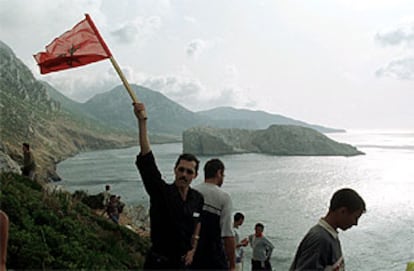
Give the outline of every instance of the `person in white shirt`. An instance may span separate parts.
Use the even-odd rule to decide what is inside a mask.
[[[244,222],[244,218],[245,218],[243,214],[239,212],[238,212],[234,214],[233,218],[233,227],[235,239],[236,248],[235,252],[236,260],[235,258],[236,264],[236,271],[242,271],[243,269],[243,258],[244,254],[243,247],[247,246],[248,244],[248,238],[244,238],[243,240],[240,240],[240,235],[239,228]]]
[[[230,195],[221,189],[224,179],[224,172],[225,168],[223,162],[218,159],[212,159],[207,161],[204,167],[204,182],[195,186],[194,189],[201,193],[204,198],[204,204],[201,216],[201,222],[200,237],[194,259],[192,269],[211,270],[235,270],[235,246],[234,233],[232,227],[232,201]]]

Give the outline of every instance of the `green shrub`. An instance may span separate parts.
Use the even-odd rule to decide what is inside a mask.
[[[28,179],[12,173],[0,173],[1,183],[0,203],[2,209],[8,214],[10,222],[7,263],[7,268],[11,270],[51,270],[55,269],[76,270],[134,270],[142,268],[145,254],[149,246],[149,239],[141,237],[134,232],[122,226],[116,224],[95,214],[84,202],[94,206],[99,201],[102,205],[102,200],[98,197],[91,197],[82,192],[76,192],[71,196],[68,192],[56,191],[52,192],[44,190],[42,186]]]

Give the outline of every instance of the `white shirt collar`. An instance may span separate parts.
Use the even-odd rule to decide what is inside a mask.
[[[322,218],[320,218],[319,222],[318,220],[318,225],[322,226],[325,229],[336,239],[338,239],[338,232],[329,224]]]

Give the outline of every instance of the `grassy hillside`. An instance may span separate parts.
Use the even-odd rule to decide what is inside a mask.
[[[0,174],[1,182],[0,202],[2,210],[8,214],[10,222],[7,263],[7,269],[12,270],[49,270],[53,269],[68,270],[122,270],[141,269],[145,253],[149,245],[149,239],[140,237],[139,235],[125,227],[117,225],[107,219],[97,215],[86,205],[82,203],[80,199],[67,192],[58,191],[48,192],[38,184],[18,175],[7,173]]]

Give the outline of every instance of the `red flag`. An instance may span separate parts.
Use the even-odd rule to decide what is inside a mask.
[[[52,41],[49,45],[46,46],[46,51],[38,53],[34,57],[40,68],[41,74],[68,69],[96,62],[111,57],[112,55],[98,31],[93,22],[88,14],[85,14],[86,18],[80,22],[71,29]]]

